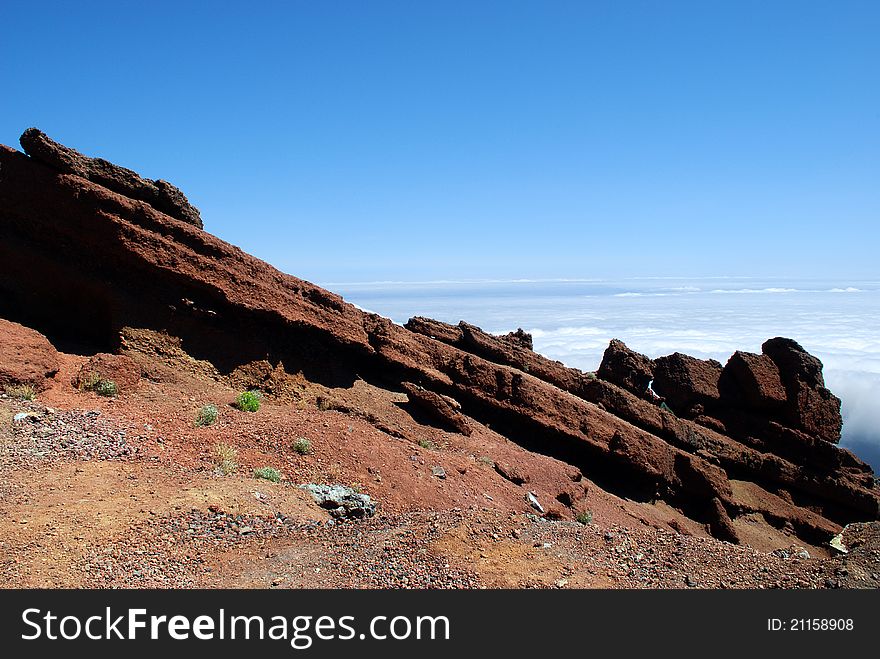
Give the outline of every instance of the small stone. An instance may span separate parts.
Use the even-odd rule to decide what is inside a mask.
[[[442,479],[446,479],[446,473],[444,468],[440,466],[432,466],[432,476]]]
[[[525,496],[525,499],[530,506],[537,511],[542,514],[545,512],[544,508],[540,504],[536,496],[533,492],[529,491]]]
[[[697,587],[697,583],[690,574],[685,577],[685,582],[688,587]]]

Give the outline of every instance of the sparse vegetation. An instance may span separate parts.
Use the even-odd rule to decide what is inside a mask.
[[[238,458],[237,450],[228,444],[222,443],[218,443],[214,448],[214,462],[217,473],[221,475],[226,476],[234,473],[238,470],[237,456]]]
[[[97,394],[101,396],[110,397],[116,396],[118,392],[118,388],[116,384],[113,380],[100,379],[94,389]]]
[[[434,450],[438,447],[430,440],[426,439],[420,439],[418,443],[421,448],[429,450]]]
[[[304,437],[298,437],[293,443],[292,447],[294,451],[300,455],[309,455],[312,451],[312,446],[311,441]]]
[[[118,385],[112,380],[103,378],[99,372],[92,371],[84,375],[80,375],[76,384],[78,389],[82,391],[92,391],[101,396],[112,397],[118,395]]]
[[[29,385],[13,385],[5,387],[5,393],[12,398],[23,400],[32,401],[35,399],[36,393],[35,389]]]
[[[251,412],[257,412],[260,408],[262,397],[259,391],[253,390],[240,393],[236,400],[236,407],[242,411]]]
[[[216,420],[218,416],[218,410],[216,406],[212,404],[207,404],[200,409],[196,417],[195,424],[203,427],[212,425]]]
[[[80,374],[76,383],[78,389],[86,391],[93,391],[102,379],[99,373],[93,371],[84,375]]]
[[[584,525],[588,525],[592,523],[593,517],[592,511],[588,510],[583,510],[576,515],[576,521]]]
[[[487,456],[481,456],[476,459],[478,463],[494,468],[495,464],[491,458]]]
[[[267,480],[276,483],[280,481],[281,477],[280,473],[275,468],[269,467],[262,467],[254,470],[253,474],[254,478]]]

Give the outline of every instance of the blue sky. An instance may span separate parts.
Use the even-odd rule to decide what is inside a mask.
[[[162,3],[2,1],[0,11],[4,34],[0,44],[0,142],[14,146],[23,129],[33,124],[70,146],[176,183],[200,209],[208,230],[290,273],[317,281],[494,277],[747,276],[876,278],[880,198],[880,2],[515,2],[406,2]]]

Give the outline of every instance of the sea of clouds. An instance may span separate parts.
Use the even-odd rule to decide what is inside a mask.
[[[631,280],[559,280],[391,282],[325,284],[351,302],[402,323],[416,314],[454,323],[463,319],[496,334],[522,327],[533,334],[536,352],[583,370],[596,370],[610,339],[619,338],[634,350],[656,357],[678,351],[702,358],[714,358],[724,363],[736,349],[758,353],[764,340],[778,335],[793,338],[823,361],[826,385],[843,400],[844,431],[841,443],[880,470],[880,281],[765,281],[737,278],[686,280],[662,278]]]

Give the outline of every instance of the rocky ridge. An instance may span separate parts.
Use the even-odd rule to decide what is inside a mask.
[[[499,338],[463,322],[456,326],[416,317],[403,327],[352,306],[335,294],[281,272],[204,231],[182,194],[104,161],[89,159],[31,129],[21,139],[27,155],[0,145],[0,315],[41,331],[57,345],[88,345],[96,351],[116,352],[125,328],[144,328],[172,335],[186,353],[227,375],[256,362],[276,365],[325,386],[349,387],[360,378],[382,388],[406,394],[412,406],[454,431],[466,433],[476,425],[490,426],[520,446],[571,464],[573,483],[588,478],[608,491],[636,501],[667,503],[708,528],[716,538],[740,542],[739,520],[755,514],[809,542],[825,542],[849,522],[876,520],[880,514],[880,495],[870,468],[840,446],[840,401],[824,387],[820,362],[791,339],[775,338],[764,343],[761,355],[736,352],[726,365],[677,354],[652,360],[613,340],[596,374],[581,372],[532,352],[531,337],[520,330]],[[49,360],[28,376],[36,387],[52,370]],[[576,511],[561,501],[562,514],[572,517]]]

